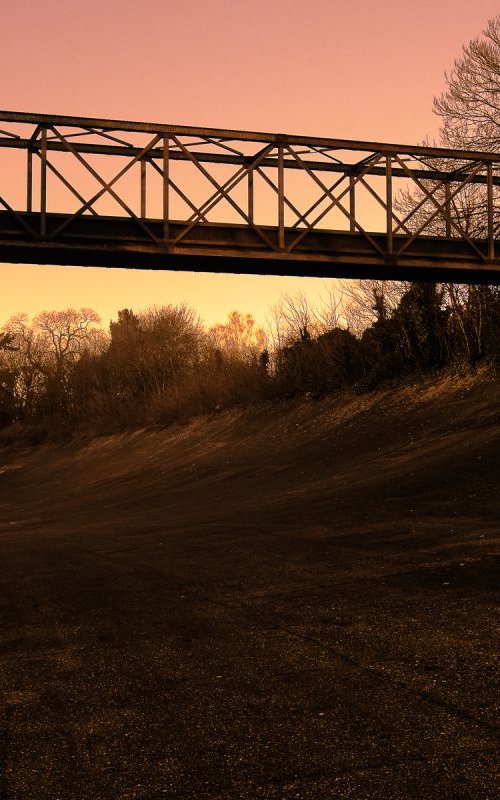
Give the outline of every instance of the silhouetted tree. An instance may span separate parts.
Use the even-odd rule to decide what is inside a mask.
[[[229,313],[227,322],[214,325],[208,330],[208,338],[213,348],[221,353],[224,361],[253,363],[258,359],[259,355],[266,346],[266,334],[256,323],[250,314],[244,315],[237,311]]]
[[[445,74],[447,89],[434,99],[434,111],[442,119],[441,140],[445,146],[486,151],[497,151],[500,147],[500,105],[498,101],[500,94],[500,15],[489,20],[482,36],[476,37],[463,47],[461,57],[455,60],[452,72]]]
[[[455,60],[451,72],[445,73],[446,89],[434,99],[434,112],[441,118],[440,145],[457,150],[470,150],[490,152],[497,152],[500,148],[500,15],[489,20],[482,34],[463,46],[461,56]],[[468,236],[483,237],[487,236],[486,187],[480,184],[467,183],[451,201],[449,207],[450,216]],[[409,228],[415,230],[436,211],[435,205],[414,185],[400,193],[395,204],[401,215],[409,214],[419,205],[418,209],[407,222]],[[424,162],[432,169],[450,171],[466,167],[468,160],[445,161],[435,158],[424,158]],[[425,229],[427,234],[444,235],[446,224],[444,215],[439,212]],[[446,200],[444,187],[439,187],[435,180],[423,181],[428,191],[433,191],[435,200],[442,205]],[[494,224],[497,234],[500,230],[499,199],[499,189],[494,185]],[[457,232],[453,226],[452,235]]]
[[[6,332],[2,333],[0,331],[0,350],[15,350],[16,348],[14,344],[15,339],[15,335],[11,333]]]
[[[446,332],[447,310],[443,309],[443,290],[433,283],[414,283],[403,296],[393,315],[393,319],[399,329],[399,338],[402,354],[410,368],[416,368],[424,370],[441,366],[445,363],[447,354],[445,340]]]
[[[71,402],[69,390],[69,378],[71,370],[85,352],[101,350],[103,345],[102,332],[96,327],[100,317],[91,309],[83,308],[79,310],[49,311],[40,312],[31,322],[26,314],[18,314],[8,321],[6,328],[11,338],[10,348],[13,352],[9,359],[10,367],[16,371],[15,390],[19,414],[33,416],[37,414],[59,415],[68,413]]]

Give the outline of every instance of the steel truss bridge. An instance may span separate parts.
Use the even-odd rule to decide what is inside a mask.
[[[500,154],[313,137],[0,111],[0,262],[107,266],[286,275],[500,283],[500,207]]]

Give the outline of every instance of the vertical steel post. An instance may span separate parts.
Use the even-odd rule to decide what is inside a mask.
[[[393,220],[392,216],[393,212],[392,177],[392,156],[388,155],[386,157],[386,200],[387,222],[387,251],[390,256],[393,252]]]
[[[487,202],[488,224],[488,258],[492,260],[495,258],[494,220],[493,191],[493,169],[490,161],[487,166]]]
[[[147,162],[143,159],[141,159],[140,164],[140,192],[141,197],[140,199],[141,217],[143,220],[146,216],[146,168]]]
[[[351,218],[350,221],[350,232],[355,232],[356,229],[355,224],[356,204],[355,201],[355,183],[354,176],[349,176],[349,209]]]
[[[42,237],[46,235],[46,218],[47,196],[47,131],[46,127],[42,127],[41,146],[41,159],[40,210],[41,232]]]
[[[26,208],[28,212],[32,211],[33,182],[33,154],[30,148],[27,151],[27,197]]]
[[[169,139],[164,137],[163,144],[163,237],[165,241],[168,241],[170,235],[169,224],[169,165],[170,161],[169,156]]]
[[[252,168],[248,173],[248,216],[249,220],[253,225],[254,219],[254,171]]]
[[[278,145],[278,150],[278,245],[280,250],[285,250],[284,216],[284,150],[282,145]]]
[[[445,233],[447,239],[451,238],[451,196],[450,183],[447,181],[445,184]]]

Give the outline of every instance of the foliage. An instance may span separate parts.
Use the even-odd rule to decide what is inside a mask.
[[[446,89],[434,99],[434,110],[441,120],[439,145],[457,150],[496,152],[500,149],[500,15],[489,20],[482,34],[463,46],[461,57],[455,60],[451,72],[445,73]],[[468,236],[483,237],[487,236],[485,208],[487,197],[485,185],[468,183],[459,190],[455,183],[450,184],[450,200],[446,198],[444,188],[435,181],[427,180],[423,182],[438,204],[446,206],[452,221],[450,233],[454,237],[460,230]],[[413,186],[401,192],[395,202],[396,210],[412,231],[417,231],[424,222],[432,217],[431,222],[424,228],[427,234],[444,235],[446,223],[444,216],[422,190]],[[424,161],[431,169],[451,171],[452,167],[458,171],[467,167],[468,160],[445,164],[437,158],[429,158]],[[497,186],[493,187],[494,202],[494,228],[497,236],[500,230],[500,217],[498,213],[499,190]]]
[[[15,422],[58,429],[89,428],[100,433],[151,424],[164,424],[196,414],[216,413],[233,405],[304,395],[315,397],[334,392],[370,390],[388,381],[404,380],[454,365],[472,365],[485,358],[498,358],[500,351],[500,292],[499,288],[407,283],[351,282],[342,286],[343,290],[335,302],[328,296],[323,307],[312,308],[304,295],[286,296],[273,310],[268,336],[250,316],[233,311],[225,322],[205,329],[192,309],[184,305],[155,307],[139,313],[123,308],[110,326],[109,336],[98,327],[98,316],[89,309],[43,312],[30,321],[23,313],[12,317],[5,327],[9,347],[0,351],[0,426]]]
[[[482,36],[475,38],[462,48],[462,56],[455,61],[451,73],[445,75],[447,86],[447,90],[434,99],[434,110],[442,119],[441,138],[444,145],[449,147],[487,151],[497,151],[500,146],[500,15],[488,21]]]

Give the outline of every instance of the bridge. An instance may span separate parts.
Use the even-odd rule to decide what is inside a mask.
[[[293,135],[0,111],[0,262],[187,270],[260,274],[485,283],[500,283],[499,206],[500,154]]]

